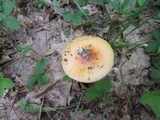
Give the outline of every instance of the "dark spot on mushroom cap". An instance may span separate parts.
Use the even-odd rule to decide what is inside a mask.
[[[64,61],[67,62],[68,61],[65,57]]]
[[[90,70],[94,68],[91,66],[87,68]]]

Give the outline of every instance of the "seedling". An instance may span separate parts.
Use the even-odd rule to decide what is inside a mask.
[[[32,48],[32,46],[31,45],[27,45],[27,46],[23,48],[21,45],[17,45],[19,46],[16,46],[16,50],[21,53],[20,61],[22,62],[25,58],[27,52],[31,50]]]
[[[0,71],[0,100],[3,96],[5,91],[5,89],[10,89],[14,87],[14,83],[8,78],[4,78],[4,77]]]
[[[160,80],[160,56],[159,52],[160,48],[160,31],[158,30],[154,30],[153,35],[154,33],[155,40],[148,43],[148,44],[145,48],[146,52],[151,54],[152,55],[151,60],[151,61],[153,65],[152,69],[150,71],[150,77],[154,80]],[[159,117],[160,117],[160,102],[159,104],[160,96],[160,90],[154,90],[156,91],[148,92],[145,93],[141,96],[140,101],[141,103],[145,105],[145,104],[149,105],[155,114]]]
[[[15,6],[15,1],[1,0],[0,3],[0,11],[1,9],[0,16],[0,24],[6,27],[6,28],[13,29],[18,29],[19,28],[19,24],[18,20],[14,17],[10,15],[13,10]]]
[[[44,75],[44,73],[47,67],[47,61],[43,58],[37,62],[35,70],[36,73],[30,76],[28,82],[28,84],[34,85],[34,84],[38,83],[38,85],[42,85],[47,83],[48,81],[49,83],[49,79],[48,76]]]
[[[18,104],[20,108],[20,111],[25,112],[39,112],[41,110],[41,106],[37,104],[30,104],[26,102],[28,101],[25,100],[21,100],[23,101],[19,101]],[[55,110],[53,108],[47,107],[43,107],[41,112],[49,112]]]
[[[145,93],[141,96],[140,101],[141,103],[145,105],[145,104],[150,105],[154,113],[159,117],[160,117],[160,101],[159,103],[160,99],[160,90],[154,90],[156,91],[148,92]]]
[[[111,87],[111,85],[109,77],[104,78],[103,80],[99,81],[93,85],[93,86],[89,88],[86,94],[86,99],[87,101],[91,101],[101,97],[102,95],[103,97],[104,102],[107,102],[108,100],[108,96],[106,94],[110,91]]]
[[[70,79],[70,77],[66,75],[64,76],[63,76],[62,80],[65,81],[71,80]]]
[[[154,30],[154,31],[153,33],[156,40],[149,42],[148,44],[145,48],[146,52],[149,53],[155,54],[154,55],[151,60],[152,63],[154,67],[152,70],[151,68],[150,75],[153,80],[159,80],[160,78],[160,31],[158,30]]]
[[[148,3],[148,0],[125,0],[122,2],[121,2],[118,0],[109,0],[108,2],[111,4],[114,9],[121,13],[129,13],[133,11],[134,11],[135,7],[137,3],[137,1],[140,7]]]
[[[76,12],[70,11],[64,12],[62,13],[63,19],[67,21],[71,21],[72,23],[72,25],[77,26],[75,25],[80,25],[84,23],[84,18],[83,20],[84,14],[79,10]],[[88,14],[88,10],[84,10],[86,14]]]

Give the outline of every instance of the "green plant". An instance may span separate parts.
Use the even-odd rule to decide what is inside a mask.
[[[88,0],[89,3],[93,3],[101,5],[105,4],[110,0]]]
[[[43,6],[48,6],[55,7],[59,7],[60,5],[61,0],[55,0],[55,5],[48,2],[44,0],[35,0],[34,3],[39,7],[37,8],[41,8]]]
[[[15,1],[1,0],[0,1],[0,12],[1,10],[0,15],[0,24],[4,26],[9,29],[18,29],[19,28],[19,24],[18,20],[14,17],[10,15],[13,10],[15,6]]]
[[[1,72],[0,73],[0,98],[2,98],[4,94],[5,89],[10,89],[14,87],[14,83],[8,78],[4,78]]]
[[[145,48],[145,51],[151,55],[151,62],[153,66],[154,67],[151,67],[150,73],[149,73],[152,80],[160,80],[160,31],[156,29],[153,31],[154,39],[154,40],[149,42]],[[145,105],[145,104],[149,105],[155,114],[159,117],[160,117],[160,102],[159,104],[160,96],[160,90],[155,90],[151,92],[146,92],[141,96],[140,101],[141,103]]]
[[[160,78],[160,31],[155,29],[153,33],[155,38],[155,40],[148,43],[148,44],[145,48],[145,50],[146,52],[151,54],[151,53],[153,54],[151,60],[152,63],[154,67],[151,69],[150,74],[151,78],[154,80],[159,80]]]
[[[118,0],[109,0],[108,2],[111,4],[114,9],[121,13],[129,13],[133,11],[134,11],[135,7],[137,3],[137,1],[140,7],[148,3],[148,0],[125,0],[122,2],[121,2]]]
[[[110,90],[111,89],[111,85],[109,77],[108,77],[104,78],[104,79],[99,81],[89,88],[86,94],[86,99],[87,101],[91,101],[101,97],[102,95],[103,97],[104,102],[106,102],[108,101],[108,97],[107,94]]]
[[[145,104],[150,105],[154,113],[159,117],[160,117],[160,101],[159,103],[160,99],[160,90],[154,90],[156,91],[148,92],[145,93],[141,96],[140,101],[141,103],[145,105]]]
[[[84,23],[84,18],[83,20],[84,14],[79,10],[76,12],[69,11],[65,12],[62,13],[63,19],[67,21],[71,21],[74,26],[79,25]],[[84,10],[85,13],[88,14],[88,10]]]
[[[30,45],[26,45],[28,46],[23,47],[20,45],[19,45],[15,47],[16,50],[21,53],[20,60],[21,62],[25,59],[26,53],[32,49],[32,46]]]
[[[64,76],[63,76],[62,80],[65,81],[71,80],[70,79],[70,77],[66,75]]]
[[[38,111],[45,112],[49,112],[55,110],[53,108],[47,107],[41,107],[40,105],[36,104],[30,104],[26,102],[28,101],[25,100],[21,100],[23,101],[19,101],[18,104],[20,108],[20,111],[25,112],[40,112]],[[42,109],[42,110],[41,111],[41,109]]]
[[[28,84],[34,85],[34,84],[38,83],[38,85],[42,85],[48,82],[49,82],[49,80],[48,76],[44,75],[44,73],[47,67],[47,61],[43,58],[37,62],[35,70],[36,73],[30,76],[28,82]]]

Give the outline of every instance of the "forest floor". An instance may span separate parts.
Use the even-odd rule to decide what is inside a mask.
[[[1,56],[0,63],[3,75],[7,78],[10,78],[15,84],[14,89],[5,90],[5,95],[0,101],[0,120],[35,120],[39,119],[44,120],[112,120],[157,120],[159,119],[152,110],[150,106],[146,106],[140,103],[140,98],[146,90],[149,91],[160,89],[160,83],[157,81],[153,81],[149,75],[149,72],[152,66],[151,61],[151,55],[145,52],[145,45],[154,39],[153,32],[154,29],[160,29],[160,24],[156,22],[154,17],[151,17],[153,14],[160,10],[159,6],[153,8],[151,7],[139,13],[129,25],[130,18],[126,19],[129,14],[122,14],[118,12],[109,4],[102,6],[98,4],[86,3],[82,8],[88,10],[88,15],[90,19],[94,24],[92,27],[90,23],[83,15],[83,23],[79,25],[72,25],[75,24],[72,20],[66,21],[63,17],[63,12],[68,11],[77,11],[78,9],[76,5],[73,1],[66,0],[62,0],[54,6],[48,6],[44,4],[36,3],[30,0],[25,1],[17,1],[17,3],[13,13],[17,18],[20,23],[21,27],[17,30],[6,32],[2,27],[3,35],[0,35],[1,39]],[[86,101],[85,96],[81,91],[85,92],[95,83],[80,83],[70,79],[66,81],[62,80],[65,75],[61,63],[62,59],[61,56],[64,48],[70,41],[84,35],[98,36],[104,39],[110,43],[115,42],[112,46],[114,49],[114,66],[108,75],[111,83],[111,91],[107,94],[109,99],[106,103],[101,97],[91,101]],[[47,67],[44,74],[49,77],[49,82],[40,86],[36,84],[35,85],[28,87],[28,80],[31,75],[35,74],[35,69],[37,62],[42,59],[43,57],[47,62]],[[23,49],[27,46],[31,46],[31,50],[28,50],[23,57],[23,53],[17,51],[16,46],[21,46]],[[31,106],[27,112],[23,111],[27,104],[39,106]],[[105,9],[107,9],[111,20],[108,20]],[[138,27],[144,20],[148,20],[144,24]],[[53,4],[56,2],[47,0],[46,1]],[[127,21],[119,25],[125,18]],[[42,107],[46,107],[46,111],[41,109]],[[20,106],[18,101],[23,101]],[[44,5],[40,8],[37,6]],[[33,112],[35,108],[37,111]],[[127,27],[124,25],[128,24]]]

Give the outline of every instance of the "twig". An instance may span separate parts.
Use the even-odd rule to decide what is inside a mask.
[[[44,103],[44,99],[43,97],[42,102],[40,108],[38,119],[39,120],[41,119],[41,115]]]
[[[21,84],[22,85],[26,88],[28,92],[29,92],[28,88],[24,85],[20,78],[11,70],[11,71],[13,74]]]
[[[71,119],[71,120],[75,120],[74,119],[79,108],[80,104],[82,100],[83,94],[83,93],[82,91],[80,98],[80,99],[77,106]]]
[[[124,61],[121,66],[120,70],[120,74],[122,82],[122,86],[125,91],[127,89],[127,85],[126,87],[123,76],[122,68],[123,66],[126,62],[127,61]],[[131,112],[133,116],[133,120],[135,120],[134,112],[132,104],[128,94],[128,92],[126,92],[126,95],[125,95],[131,110]]]
[[[60,80],[56,82],[54,82],[44,90],[40,93],[35,96],[35,98],[38,98],[39,97],[49,90],[54,86],[58,84],[59,82],[60,84]]]

